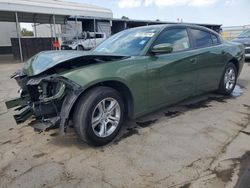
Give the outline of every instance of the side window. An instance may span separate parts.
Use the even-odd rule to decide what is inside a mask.
[[[195,44],[195,46],[199,48],[212,46],[213,44],[211,36],[209,32],[204,31],[197,29],[191,29],[191,31]]]
[[[182,28],[178,28],[176,29],[169,29],[160,34],[160,35],[156,40],[154,44],[155,45],[161,44],[164,43],[169,43],[173,45],[173,52],[182,51],[187,49],[190,48],[190,44],[188,36],[187,30]]]
[[[216,35],[212,34],[211,35],[212,40],[213,44],[214,45],[219,44],[220,43],[218,37]]]

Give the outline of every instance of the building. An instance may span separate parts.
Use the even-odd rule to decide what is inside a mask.
[[[36,27],[39,24],[48,24],[52,25],[50,31],[50,36],[52,36],[53,40],[56,40],[56,24],[64,24],[69,16],[75,15],[85,17],[97,17],[104,18],[108,19],[113,18],[113,12],[109,9],[105,8],[84,3],[77,3],[69,2],[62,0],[4,0],[0,0],[0,22],[12,22],[16,27],[16,36],[15,47],[12,43],[12,50],[14,49],[15,52],[19,51],[18,53],[22,62],[23,60],[23,53],[24,47],[30,46],[28,47],[31,48],[35,46],[37,47],[36,43],[32,43],[32,40],[27,40],[29,45],[22,45],[23,39],[21,35],[20,23],[24,22],[27,23],[33,23],[34,25],[35,34],[38,34]],[[0,26],[1,27],[0,46],[4,49],[9,49],[10,41],[12,37],[12,32],[13,28],[11,25],[10,32],[7,28],[3,30],[2,29],[7,24],[3,23]],[[37,53],[37,51],[33,51],[33,53]],[[47,34],[46,30],[44,34]],[[5,39],[8,38],[8,41]]]
[[[55,40],[61,42],[64,40],[69,40],[85,31],[106,33],[107,37],[125,29],[142,26],[157,24],[177,24],[174,22],[156,21],[148,20],[133,20],[113,18],[113,14],[111,10],[102,7],[81,3],[68,2],[63,0],[0,0],[0,25],[1,29],[0,34],[0,47],[5,50],[0,51],[3,53],[10,53],[10,49],[16,58],[20,58],[21,60],[26,59],[40,51],[54,49],[52,44]],[[27,38],[21,37],[20,22],[32,23],[33,27],[34,37]],[[207,24],[196,24],[199,25],[204,26],[219,32],[221,25]]]
[[[15,23],[13,22],[0,22],[0,50],[0,54],[8,54],[12,53],[11,42],[11,40],[10,39],[17,36],[16,27]]]

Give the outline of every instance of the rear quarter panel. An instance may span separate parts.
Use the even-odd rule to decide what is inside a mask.
[[[239,43],[226,41],[224,42],[225,50],[227,53],[227,60],[228,62],[234,60],[234,59],[238,61],[239,63],[238,76],[239,76],[242,70],[245,60],[245,54],[244,45],[243,45]]]

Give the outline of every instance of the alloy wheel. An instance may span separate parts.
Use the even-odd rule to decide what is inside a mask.
[[[230,67],[226,70],[225,74],[224,79],[225,88],[228,90],[232,90],[232,89],[234,86],[236,82],[236,77],[235,70],[231,67]]]
[[[91,119],[92,128],[96,136],[104,138],[104,137],[108,137],[110,135],[115,131],[119,124],[121,117],[121,109],[119,104],[118,101],[113,98],[105,98],[96,105],[92,114],[92,121]]]

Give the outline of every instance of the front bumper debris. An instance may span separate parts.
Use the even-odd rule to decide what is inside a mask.
[[[33,114],[33,110],[32,109],[28,104],[26,99],[24,98],[19,97],[5,102],[7,109],[18,107],[14,110],[19,112],[13,116],[17,124],[23,123],[25,121]]]
[[[33,116],[33,111],[31,107],[27,106],[22,107],[22,106],[18,108],[19,112],[19,113],[14,115],[15,120],[17,124],[25,122],[32,114]]]
[[[79,96],[82,92],[82,88],[69,80],[60,77],[56,75],[50,76],[42,76],[34,78],[29,78],[21,76],[16,75],[15,78],[18,82],[18,84],[21,88],[21,97],[13,99],[5,102],[7,109],[14,108],[18,113],[14,115],[17,124],[23,123],[32,116],[33,118],[29,125],[33,127],[35,131],[42,132],[53,127],[60,127],[60,133],[65,134],[70,117],[70,113],[73,108],[73,106]]]

